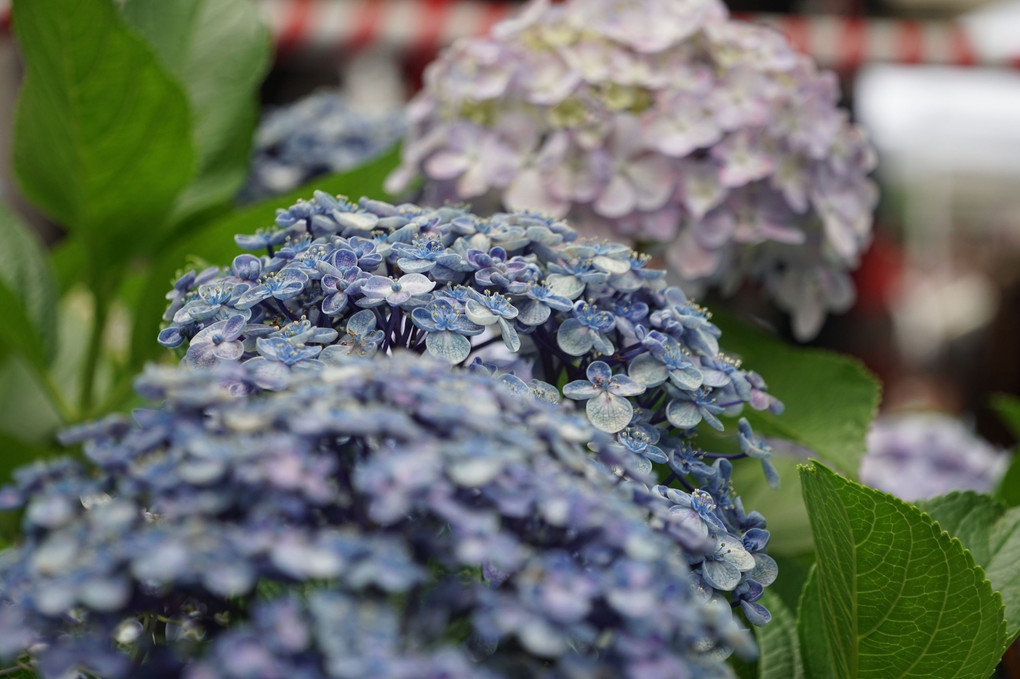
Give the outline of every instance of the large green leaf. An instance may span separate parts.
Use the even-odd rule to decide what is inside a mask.
[[[7,434],[33,445],[46,445],[52,441],[55,432],[63,425],[67,424],[58,406],[40,378],[40,372],[30,365],[25,356],[13,356],[0,363],[0,435]],[[4,464],[0,460],[0,485],[2,485]],[[0,457],[6,458],[11,451],[0,450]],[[59,358],[51,368],[57,373]]]
[[[1010,463],[1007,469],[994,493],[996,499],[1003,503],[1007,507],[1015,507],[1020,506],[1020,455],[1015,450],[1012,454]]]
[[[821,605],[816,567],[812,567],[803,588],[798,608],[797,621],[797,629],[803,668],[808,679],[835,679],[835,674],[831,651],[826,635]]]
[[[894,497],[854,483],[817,464],[801,467],[801,478],[816,546],[818,589],[822,621],[837,677],[894,679],[903,677],[987,679],[1004,650],[1005,630],[1002,601],[968,551],[917,508]]]
[[[1020,442],[1020,399],[1008,394],[998,393],[991,396],[991,403],[992,407],[1010,430],[1016,440]]]
[[[235,196],[247,173],[249,149],[258,114],[258,88],[269,62],[270,35],[257,8],[248,0],[128,0],[123,8],[126,18],[147,40],[168,70],[184,85],[193,113],[195,146],[198,151],[198,176],[179,198],[175,213],[178,221],[214,205],[229,202]]]
[[[333,195],[345,195],[355,199],[362,196],[385,200],[392,199],[383,189],[385,178],[399,160],[399,148],[395,147],[384,155],[356,169],[343,173],[320,178],[288,194],[261,201],[208,224],[199,231],[173,243],[150,268],[145,290],[140,295],[132,333],[131,365],[138,365],[149,358],[159,355],[163,350],[155,341],[162,314],[166,308],[165,293],[171,289],[173,274],[186,266],[188,257],[197,258],[221,266],[228,266],[235,256],[241,253],[233,238],[237,234],[249,234],[274,224],[276,209],[292,206],[299,200],[311,198],[317,189]]]
[[[124,25],[112,0],[14,0],[14,23],[28,70],[16,109],[14,166],[25,195],[67,228],[85,234],[90,265],[105,276],[104,264],[128,257],[154,240],[176,196],[193,175],[195,163],[187,98],[172,76],[165,71],[144,41]]]
[[[744,506],[749,510],[757,510],[765,516],[771,536],[768,548],[770,555],[796,556],[813,551],[813,544],[809,521],[801,490],[801,484],[796,467],[807,460],[774,455],[772,460],[781,480],[779,488],[772,488],[768,484],[757,461],[743,460],[733,466],[733,488],[737,490]]]
[[[866,449],[865,441],[869,427],[877,411],[881,391],[879,382],[859,361],[827,351],[791,346],[733,317],[716,313],[712,318],[722,331],[720,343],[725,352],[742,358],[745,368],[758,372],[768,382],[769,392],[784,402],[785,410],[780,417],[745,409],[745,415],[758,433],[781,437],[810,448],[820,458],[848,474],[856,475],[860,460]]]
[[[54,355],[57,337],[56,310],[57,299],[54,278],[43,249],[35,236],[8,207],[0,203],[0,265],[0,316],[4,319],[0,326],[0,344],[21,353],[38,368],[42,368]]]
[[[989,496],[971,491],[952,493],[918,503],[920,508],[938,522],[942,529],[961,541],[972,554],[977,564],[982,567],[993,588],[1002,595],[1007,623],[1007,635],[1010,640],[1014,639],[1020,631],[1020,508],[1009,509]]]
[[[0,485],[5,485],[10,482],[12,473],[16,469],[42,459],[51,459],[58,456],[64,451],[55,443],[49,444],[23,440],[9,432],[0,431],[0,481]]]
[[[756,627],[755,632],[761,654],[758,661],[759,679],[804,679],[804,669],[802,665],[795,616],[786,606],[778,595],[766,591],[759,602],[770,611],[772,618],[770,623],[762,627]]]

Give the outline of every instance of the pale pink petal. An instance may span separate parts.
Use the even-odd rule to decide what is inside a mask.
[[[628,180],[619,175],[614,175],[609,184],[592,206],[594,211],[607,218],[617,218],[629,214],[636,208],[636,194],[633,187]]]
[[[721,262],[722,250],[709,250],[701,246],[694,237],[693,232],[689,229],[682,232],[667,253],[667,259],[678,271],[682,277],[692,280],[709,277],[717,271]]]
[[[676,190],[677,182],[677,174],[670,160],[658,155],[648,154],[631,161],[626,170],[626,174],[635,188],[637,196],[637,207],[643,211],[650,211],[659,209],[670,199]]]
[[[641,124],[637,117],[629,114],[620,114],[615,117],[612,132],[608,144],[611,155],[618,159],[629,158],[637,154],[642,150],[643,142],[643,133]]]
[[[728,192],[719,179],[719,171],[717,166],[710,161],[691,161],[683,164],[681,171],[683,182],[682,194],[684,206],[695,219],[700,219],[710,210],[722,203]]]
[[[545,190],[546,182],[536,168],[531,167],[521,171],[504,193],[505,206],[511,210],[532,210],[545,213],[556,219],[562,218],[568,213],[570,202],[555,198]]]
[[[735,228],[735,223],[731,212],[724,210],[718,210],[710,213],[703,219],[691,227],[695,240],[705,248],[714,251],[726,244],[733,236]]]
[[[660,242],[671,242],[676,236],[680,222],[680,210],[673,206],[668,206],[662,209],[641,216],[642,233],[648,237]]]
[[[441,150],[429,157],[425,164],[425,170],[430,178],[441,180],[452,179],[461,175],[471,165],[471,159],[465,154],[458,150]]]
[[[482,195],[488,191],[489,187],[486,177],[486,169],[482,162],[477,162],[472,165],[462,174],[457,182],[457,192],[462,199],[466,199]]]

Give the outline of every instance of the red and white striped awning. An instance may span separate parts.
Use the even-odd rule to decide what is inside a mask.
[[[403,52],[434,51],[460,37],[486,34],[493,24],[515,11],[519,5],[487,0],[258,0],[276,36],[279,56],[311,55],[319,56],[372,46]],[[869,62],[1020,67],[1020,53],[1011,58],[982,54],[965,24],[957,22],[866,19],[840,16],[752,14],[740,18],[772,25],[784,33],[796,48],[810,55],[827,68],[852,69]],[[0,0],[0,26],[9,25],[10,0]]]

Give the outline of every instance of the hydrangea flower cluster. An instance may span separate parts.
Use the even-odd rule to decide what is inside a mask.
[[[24,509],[23,542],[0,554],[0,660],[17,660],[47,679],[83,672],[91,676],[207,679],[364,678],[631,677],[729,677],[722,659],[732,651],[753,657],[754,643],[730,610],[739,607],[752,622],[765,622],[769,613],[755,602],[777,571],[764,549],[769,536],[759,515],[716,505],[707,492],[686,493],[619,477],[622,451],[581,416],[564,413],[511,375],[496,379],[402,352],[385,359],[352,358],[343,365],[289,373],[275,391],[261,391],[256,366],[227,361],[203,369],[152,367],[136,381],[139,393],[163,405],[81,427],[66,438],[83,441],[92,471],[68,460],[20,469],[15,485],[0,489],[0,509]],[[722,597],[708,582],[738,580]],[[725,483],[722,460],[714,469],[715,487]],[[728,535],[735,523],[744,531],[741,540]]]
[[[919,412],[881,417],[874,422],[868,436],[868,450],[861,463],[860,478],[863,483],[897,496],[908,502],[934,497],[956,490],[972,490],[983,493],[992,492],[1008,467],[1008,455],[976,435],[957,418],[941,413]]]
[[[264,117],[256,131],[248,180],[240,195],[241,201],[252,201],[290,191],[319,176],[353,169],[379,156],[394,146],[405,132],[403,112],[372,114],[354,109],[341,92],[334,90],[321,90],[294,103],[270,110]]]
[[[278,212],[275,228],[236,237],[238,244],[261,254],[239,254],[228,268],[186,272],[173,287],[159,342],[183,351],[182,363],[198,368],[240,361],[260,390],[280,389],[292,375],[365,356],[402,349],[512,380],[520,388],[557,402],[562,395],[582,406],[594,428],[610,435],[623,463],[621,473],[642,476],[657,468],[675,503],[686,504],[692,529],[711,538],[742,540],[762,517],[748,520],[730,484],[731,458],[758,458],[771,483],[779,483],[767,448],[743,419],[739,424],[740,453],[716,453],[699,448],[696,433],[701,423],[723,431],[722,416],[738,416],[744,405],[779,412],[783,406],[767,392],[762,378],[719,350],[719,329],[711,323],[708,312],[663,282],[664,272],[646,269],[646,258],[621,245],[580,240],[567,224],[533,213],[500,214],[482,219],[458,207],[432,209],[361,199],[357,204],[321,194]],[[708,562],[696,567],[714,589],[728,593],[744,586],[751,560]]]
[[[744,405],[781,412],[782,405],[767,392],[763,379],[720,351],[718,330],[707,311],[687,298],[679,288],[665,286],[663,271],[646,269],[647,258],[620,244],[580,240],[567,224],[536,213],[523,212],[480,218],[458,207],[431,209],[362,199],[356,204],[318,192],[315,199],[278,212],[275,228],[236,237],[239,246],[262,254],[239,254],[229,268],[187,272],[174,285],[159,340],[165,347],[185,347],[184,363],[204,367],[222,361],[242,361],[251,368],[260,389],[275,389],[292,372],[402,348],[462,365],[481,359],[519,377],[564,385],[562,395],[583,403],[595,428],[616,435],[618,445],[633,453],[634,464],[648,472],[654,462],[669,465],[677,478],[691,476],[704,454],[691,445],[700,422],[723,431],[720,415],[738,415]],[[743,453],[760,458],[771,475],[767,451],[749,434]],[[534,387],[558,395],[554,386]]]
[[[659,243],[691,293],[711,284],[732,291],[747,277],[762,284],[778,305],[792,315],[795,335],[806,339],[817,333],[828,311],[844,311],[853,303],[854,291],[849,275],[869,241],[877,190],[867,175],[875,166],[875,155],[862,133],[837,106],[839,85],[833,73],[819,71],[770,28],[730,19],[719,0],[569,0],[560,4],[533,0],[520,16],[497,26],[491,38],[460,41],[449,49],[427,70],[425,88],[409,106],[402,164],[390,178],[389,189],[397,192],[418,176],[424,177],[427,201],[470,200],[479,206],[499,202],[507,209],[531,209],[570,219],[583,232],[615,235],[653,248]]]

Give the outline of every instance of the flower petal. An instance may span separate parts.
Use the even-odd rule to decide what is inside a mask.
[[[453,364],[461,362],[471,353],[471,342],[465,337],[454,332],[444,331],[429,333],[426,338],[426,348],[431,355]]]
[[[557,344],[564,352],[571,356],[580,356],[590,351],[593,345],[593,340],[592,333],[576,319],[571,318],[563,322],[557,333]]]
[[[609,365],[602,361],[593,361],[588,367],[586,371],[586,375],[590,381],[594,382],[598,380],[610,381],[613,377],[612,370]]]
[[[633,415],[633,407],[629,400],[604,392],[587,401],[586,412],[589,419],[596,428],[609,433],[614,433],[622,430],[629,424]]]
[[[669,378],[670,374],[665,365],[650,353],[644,353],[632,360],[628,367],[628,375],[635,381],[648,387],[654,387],[663,383]]]
[[[412,296],[420,295],[435,289],[436,282],[421,274],[417,273],[410,273],[401,276],[399,283],[403,291],[408,293]]]
[[[672,400],[667,406],[666,412],[667,420],[674,426],[680,429],[689,429],[694,427],[701,421],[702,417],[701,412],[695,404],[689,401],[676,400]]]
[[[587,400],[599,394],[600,390],[595,387],[589,380],[575,380],[564,385],[563,390],[563,395],[567,398],[575,400]]]

